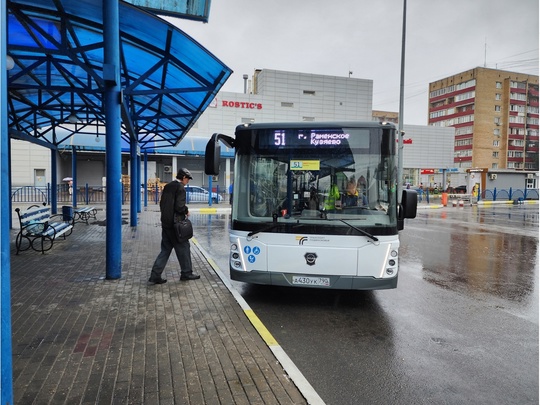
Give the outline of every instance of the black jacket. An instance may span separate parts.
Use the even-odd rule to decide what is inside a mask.
[[[173,228],[175,214],[182,219],[188,212],[188,208],[186,205],[186,192],[183,183],[174,179],[164,187],[160,200],[161,222],[163,228]]]

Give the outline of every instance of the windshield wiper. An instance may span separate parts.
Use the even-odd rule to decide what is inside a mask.
[[[250,237],[254,235],[259,233],[268,231],[273,229],[281,225],[280,223],[272,223],[272,224],[258,230],[249,232],[246,237]]]
[[[342,219],[337,219],[341,222],[354,229],[359,232],[365,236],[369,238],[374,242],[378,242],[379,240],[378,238],[364,230],[353,225],[349,223]]]
[[[265,232],[273,229],[279,226],[280,225],[277,220],[277,216],[278,217],[276,213],[275,212],[272,216],[272,220],[273,220],[272,224],[269,225],[258,230],[249,232],[247,235],[248,238],[251,237],[256,234],[261,232]]]
[[[283,226],[287,226],[295,228],[293,227],[303,226],[303,224],[296,222],[298,223],[289,223],[283,222],[281,223],[277,222],[277,214],[273,214],[273,223],[266,226],[258,230],[250,231],[247,235],[248,238],[253,236],[259,233],[269,231],[276,228],[276,227]]]

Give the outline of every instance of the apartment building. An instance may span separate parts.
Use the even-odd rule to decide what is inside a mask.
[[[428,124],[432,126],[455,127],[454,154],[454,165],[459,168],[510,169],[532,171],[539,171],[539,89],[538,76],[479,67],[433,82],[429,84],[429,107]]]

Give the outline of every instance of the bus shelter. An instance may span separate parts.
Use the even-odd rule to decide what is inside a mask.
[[[10,235],[7,230],[11,224],[9,139],[20,139],[49,148],[51,152],[51,184],[57,184],[56,158],[59,147],[68,143],[73,135],[95,137],[97,133],[105,138],[107,187],[107,232],[106,249],[107,261],[106,278],[119,278],[121,265],[119,244],[121,240],[121,149],[130,150],[132,184],[140,184],[140,157],[145,150],[170,147],[178,144],[208,106],[233,72],[206,49],[179,29],[148,10],[121,1],[67,0],[2,0],[0,46],[2,81],[0,85],[2,96],[0,163],[2,167],[0,176],[1,206],[2,277],[1,282],[2,306],[2,382],[7,383],[11,362],[6,363],[11,356],[9,306]],[[131,226],[137,226],[137,198],[131,198]],[[9,390],[2,384],[2,401],[9,403]],[[56,199],[51,200],[51,212],[57,212]],[[136,194],[139,188],[131,187]]]

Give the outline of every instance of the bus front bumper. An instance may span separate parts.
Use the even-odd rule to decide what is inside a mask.
[[[254,284],[282,286],[330,289],[357,290],[365,290],[392,289],[397,287],[398,275],[391,278],[378,279],[371,277],[341,276],[331,275],[318,276],[295,274],[275,273],[260,271],[252,271],[248,272],[235,270],[230,267],[230,275],[232,280]]]

